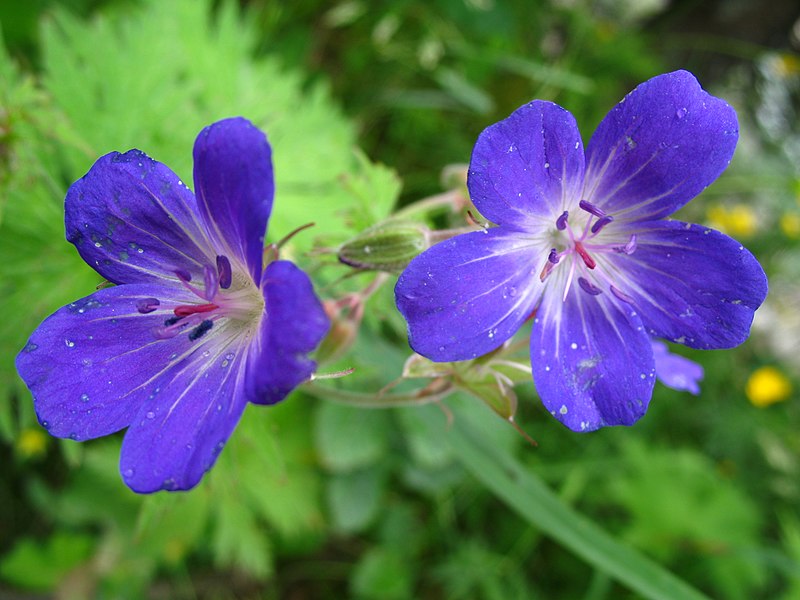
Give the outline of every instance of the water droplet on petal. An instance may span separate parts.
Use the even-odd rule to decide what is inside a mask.
[[[681,108],[676,111],[676,116],[678,119],[682,119],[688,113],[688,109],[684,107],[685,108]]]
[[[147,419],[154,419],[155,415],[155,413],[151,411],[148,411],[145,416],[146,416]]]
[[[81,393],[80,400],[83,402],[88,402],[90,398],[89,398],[88,394],[84,393],[82,395]]]
[[[64,341],[66,346],[70,348],[74,347],[75,345],[76,344],[72,341],[68,339],[65,339]]]

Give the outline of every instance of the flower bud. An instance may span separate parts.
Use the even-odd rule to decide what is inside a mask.
[[[399,272],[416,256],[429,247],[429,230],[423,225],[409,221],[397,220],[388,220],[363,231],[340,247],[338,253],[339,262],[361,269],[394,272]]]

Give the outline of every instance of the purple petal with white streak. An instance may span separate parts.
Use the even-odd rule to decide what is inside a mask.
[[[738,123],[735,111],[724,101],[705,92],[691,73],[677,71],[655,77],[639,85],[608,113],[592,136],[587,148],[586,185],[583,196],[618,219],[639,220],[665,218],[692,199],[717,178],[730,162],[738,139]]]
[[[584,161],[582,141],[574,117],[566,110],[551,102],[535,101],[519,108],[507,118],[485,129],[480,135],[473,150],[468,175],[468,186],[471,198],[482,215],[493,222],[514,230],[532,230],[540,217],[549,218],[560,213],[578,198],[583,183]]]
[[[639,316],[625,304],[617,302],[604,295],[594,296],[573,288],[564,302],[552,295],[546,296],[537,312],[531,337],[531,355],[533,378],[539,395],[546,408],[567,427],[576,432],[589,431],[612,425],[631,425],[645,414],[655,382],[655,366],[649,338],[644,332]]]
[[[65,202],[65,222],[67,239],[75,245],[82,258],[102,276],[114,283],[164,282],[165,278],[174,280],[174,270],[181,269],[194,275],[202,275],[203,267],[210,259],[208,237],[199,219],[195,197],[169,168],[136,149],[122,154],[110,153],[97,160],[86,175],[69,188]]]
[[[221,254],[236,258],[247,267],[254,281],[260,281],[265,232],[273,201],[274,185],[271,150],[265,135],[250,122],[242,118],[230,118],[215,123],[205,128],[197,137],[193,151],[195,191],[202,216]]]
[[[755,311],[764,300],[767,292],[767,281],[765,273],[753,255],[735,240],[719,232],[702,226],[674,221],[658,221],[631,224],[631,230],[636,232],[639,245],[632,255],[618,254],[611,256],[618,269],[616,286],[632,298],[650,335],[695,348],[709,349],[730,348],[742,343],[748,336]]]
[[[240,418],[247,404],[244,387],[245,349],[221,341],[217,343],[195,346],[190,354],[178,362],[169,373],[154,381],[151,386],[153,399],[149,405],[140,407],[125,435],[121,449],[120,472],[127,485],[140,494],[163,490],[186,490],[192,488],[213,465]]]
[[[170,373],[176,359],[189,350],[191,345],[185,334],[167,340],[155,340],[151,330],[164,324],[164,320],[172,315],[171,311],[157,310],[142,315],[137,309],[137,303],[149,297],[160,297],[176,304],[191,300],[191,295],[181,288],[167,288],[150,284],[131,284],[104,289],[64,307],[46,319],[34,332],[16,360],[17,371],[33,393],[35,410],[42,425],[54,436],[82,440],[108,435],[128,426],[140,410],[151,410],[156,380]]]
[[[412,260],[399,278],[395,290],[397,307],[408,322],[409,343],[415,351],[434,361],[450,361],[471,359],[494,350],[513,335],[531,314],[544,288],[538,277],[542,258],[547,256],[548,250],[537,245],[523,234],[499,228],[460,235],[437,244]]]

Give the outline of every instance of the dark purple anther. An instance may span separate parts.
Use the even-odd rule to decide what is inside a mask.
[[[559,262],[560,258],[555,248],[552,248],[550,252],[548,258],[549,262],[553,264],[557,264]]]
[[[578,277],[578,282],[582,290],[592,295],[598,295],[602,293],[601,289],[597,287],[586,279],[582,277]]]
[[[614,220],[613,216],[608,215],[600,217],[591,227],[591,232],[596,234],[603,228]]]
[[[599,218],[605,217],[606,213],[601,209],[597,206],[585,200],[580,200],[579,205],[580,208]]]
[[[175,269],[174,272],[179,279],[185,283],[191,282],[192,278],[190,273],[183,269]]]
[[[154,311],[159,307],[160,303],[158,299],[154,298],[145,298],[139,299],[136,303],[137,311],[142,314],[146,314],[150,313]]]
[[[556,226],[558,230],[565,230],[567,226],[568,219],[568,215],[569,215],[568,211],[564,211],[556,220]]]
[[[229,289],[232,283],[232,268],[229,259],[225,256],[217,256],[216,261],[217,269],[219,276],[219,286],[223,289]]]

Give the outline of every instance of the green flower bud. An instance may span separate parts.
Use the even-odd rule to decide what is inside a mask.
[[[365,230],[341,246],[338,252],[340,262],[360,269],[393,272],[400,272],[416,256],[430,246],[429,230],[422,224],[401,220],[389,220]]]

